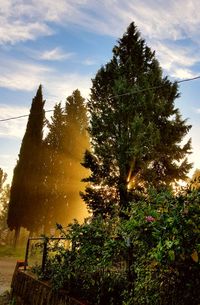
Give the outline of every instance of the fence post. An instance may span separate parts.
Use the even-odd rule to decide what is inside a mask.
[[[44,239],[43,255],[42,260],[42,273],[44,273],[45,269],[46,262],[47,256],[47,243],[48,243],[47,239]]]
[[[25,260],[24,269],[25,271],[28,264],[28,257],[29,253],[30,239],[28,239],[26,249]]]

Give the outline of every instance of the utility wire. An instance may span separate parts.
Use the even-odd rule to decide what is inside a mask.
[[[28,114],[24,115],[18,116],[15,117],[11,117],[6,119],[0,119],[0,122],[8,121],[22,118],[27,117],[30,115]],[[55,110],[53,109],[44,111],[45,113],[52,112]],[[64,109],[64,108],[65,107],[61,108]]]
[[[143,92],[150,90],[161,88],[168,85],[169,84],[164,84],[162,85],[154,86],[137,90],[117,95],[110,96],[110,98],[115,98],[129,95],[133,95],[138,93]],[[24,115],[13,117],[8,118],[4,119],[0,119],[0,122],[3,122],[18,119],[22,118],[27,117],[30,115],[28,114],[26,115]],[[177,81],[173,82],[178,84],[181,83],[192,81],[199,79],[200,79],[200,75],[192,78],[190,78]],[[48,110],[44,111],[45,113],[52,112],[55,110],[53,109]],[[61,108],[64,109],[64,107]]]
[[[136,94],[142,92],[144,92],[150,90],[161,88],[166,86],[169,84],[164,84],[162,85],[154,86],[146,88],[135,90],[137,91],[133,91],[125,93],[118,95],[111,96],[110,98],[120,97],[130,95]],[[174,81],[174,83],[180,83],[187,82],[195,80],[200,79],[200,75],[198,76],[178,81]]]

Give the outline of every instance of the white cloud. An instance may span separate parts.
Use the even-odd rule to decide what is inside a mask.
[[[51,29],[45,24],[44,23],[34,22],[28,23],[21,21],[13,21],[13,20],[9,22],[4,18],[0,18],[0,44],[8,44],[6,43],[14,44],[17,42],[29,40],[33,40],[40,36],[45,36],[50,35],[53,33]]]
[[[181,79],[186,78],[190,78],[196,76],[197,74],[192,72],[192,69],[194,65],[200,62],[200,53],[197,49],[193,50],[192,48],[180,46],[175,43],[167,43],[159,41],[154,41],[152,42],[152,46],[156,51],[156,57],[158,58],[162,68],[171,76],[174,77]]]
[[[0,80],[0,87],[12,90],[25,91],[33,92],[34,95],[39,84],[43,84],[43,95],[46,102],[45,106],[46,110],[53,108],[56,102],[62,101],[65,102],[67,96],[69,95],[78,88],[86,99],[89,94],[89,89],[91,85],[91,75],[83,75],[76,73],[62,73],[59,71],[49,68],[44,65],[34,64],[28,62],[16,60],[16,61],[9,58],[4,59],[1,69]],[[0,123],[0,136],[9,137],[21,137],[24,132],[24,125],[27,119],[21,119],[17,120],[13,120]],[[8,118],[23,115],[27,113],[29,114],[29,109],[22,107],[11,107],[0,104],[0,119]],[[31,106],[31,99],[30,104]]]
[[[185,67],[189,67],[194,65],[195,64],[200,61],[200,56],[199,52],[195,52],[189,48],[187,47],[179,46],[174,44],[172,45],[168,45],[160,42],[160,41],[156,41],[158,42],[153,43],[153,48],[157,49],[156,50],[156,54],[157,54],[163,66],[167,69],[171,68],[174,64]]]
[[[0,20],[1,32],[3,31],[4,35],[0,35],[1,40],[10,42],[10,38],[4,36],[13,37],[15,41],[20,40],[24,37],[28,39],[51,33],[50,27],[52,23],[60,24],[65,26],[72,23],[98,33],[110,35],[119,36],[131,21],[135,21],[144,34],[149,37],[158,39],[163,38],[173,39],[184,38],[191,35],[199,37],[200,22],[199,17],[200,4],[199,0],[170,0],[166,1],[154,0],[135,0],[134,2],[126,0],[122,2],[121,0],[62,0],[57,1],[51,0],[42,0],[38,6],[38,0],[1,0],[1,16]],[[13,27],[17,30],[12,35]],[[2,31],[4,26],[6,30]]]
[[[81,6],[85,1],[75,0],[73,2],[70,0],[61,0],[57,1],[49,0],[44,0],[39,3],[35,0],[1,0],[0,15],[0,44],[5,44],[7,43],[14,44],[21,41],[33,40],[39,37],[53,34],[54,32],[52,29],[52,23],[57,23],[61,24],[70,22],[77,14],[77,7]]]
[[[24,134],[26,126],[27,121],[27,117],[23,118],[18,118],[20,119],[6,121],[0,122],[0,137],[13,138],[21,138]],[[29,109],[25,107],[17,106],[10,106],[1,104],[0,107],[0,120],[5,119],[11,118],[22,115],[29,114]]]
[[[185,79],[192,78],[196,76],[196,74],[191,71],[192,70],[181,68],[174,68],[176,69],[172,69],[175,71],[171,73],[171,76],[177,79]]]
[[[34,52],[33,55],[36,59],[50,61],[60,61],[62,60],[71,58],[74,54],[75,53],[68,53],[64,52],[61,48],[57,47],[50,50],[47,50],[43,52],[39,53],[40,52]]]
[[[93,59],[88,58],[86,59],[82,62],[83,65],[90,66],[95,65],[97,62]]]
[[[46,96],[48,101],[48,105],[54,105],[56,101],[57,102],[61,101],[65,101],[67,96],[71,95],[74,90],[79,89],[83,97],[86,98],[89,96],[89,93],[91,85],[91,77],[88,75],[81,75],[77,73],[72,73],[66,74],[68,73],[61,74],[57,73],[53,74],[53,72],[47,79],[43,81],[44,86],[44,90],[45,96]]]
[[[20,41],[33,40],[41,36],[54,34],[53,24],[58,24],[66,28],[70,23],[93,32],[117,37],[121,36],[130,22],[134,20],[149,44],[153,46],[156,50],[162,65],[168,72],[174,75],[187,75],[192,74],[189,68],[197,62],[199,54],[195,55],[193,48],[199,46],[200,37],[200,21],[199,16],[200,4],[200,0],[168,0],[167,2],[163,0],[135,0],[134,2],[126,0],[122,2],[121,0],[61,0],[57,1],[51,0],[42,0],[38,6],[38,0],[1,0],[0,17],[0,43],[3,44],[9,43],[13,44]],[[71,57],[72,53],[65,53],[59,48],[55,48],[41,53],[35,53],[35,57],[44,60],[62,60]],[[189,39],[193,42],[193,46],[191,45],[186,48],[179,49],[175,46],[170,46],[166,43],[166,39],[173,41],[180,39]],[[92,60],[86,60],[82,64],[89,65],[93,64]],[[1,82],[7,82],[7,79],[1,78]]]
[[[0,87],[5,88],[7,88],[13,90],[18,90],[31,91],[35,89],[41,82],[43,78],[43,75],[48,75],[49,72],[50,74],[51,69],[42,65],[38,65],[31,63],[27,63],[22,61],[10,59],[11,58],[4,58],[2,61],[1,66],[0,83]]]

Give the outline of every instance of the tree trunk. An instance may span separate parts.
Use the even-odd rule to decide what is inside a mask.
[[[127,178],[124,176],[126,175],[124,175],[120,177],[119,185],[119,189],[120,203],[119,201],[120,207],[120,214],[119,216],[123,218],[127,218],[126,213],[124,211],[128,208],[129,204],[128,198],[127,181],[126,182]]]
[[[13,247],[16,248],[17,246],[18,240],[19,242],[20,231],[20,227],[17,227],[15,230],[15,232],[13,242]]]

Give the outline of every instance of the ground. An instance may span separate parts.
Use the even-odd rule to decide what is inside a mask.
[[[6,291],[6,292],[0,295],[0,305],[11,305],[12,303],[10,301],[10,295],[8,291]]]
[[[4,292],[10,290],[10,286],[12,278],[13,273],[15,268],[17,259],[12,257],[0,257],[0,295]]]

